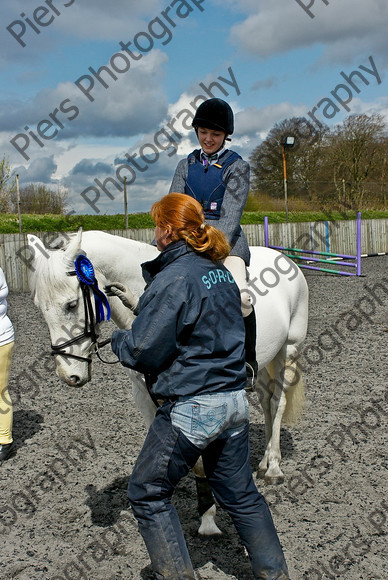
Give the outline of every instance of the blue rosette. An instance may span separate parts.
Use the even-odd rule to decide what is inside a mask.
[[[76,275],[80,282],[92,288],[95,301],[96,324],[105,320],[105,315],[104,306],[106,309],[106,320],[110,320],[110,306],[106,295],[99,289],[97,280],[94,272],[94,268],[90,260],[83,254],[77,256],[74,263]]]

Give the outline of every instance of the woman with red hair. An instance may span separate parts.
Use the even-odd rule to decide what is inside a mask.
[[[284,557],[268,506],[254,484],[250,465],[249,442],[249,410],[245,389],[246,376],[244,346],[245,333],[238,287],[230,273],[221,262],[229,253],[229,245],[223,233],[205,223],[202,206],[194,199],[184,194],[171,193],[152,206],[151,213],[156,225],[155,239],[161,253],[153,261],[143,264],[143,273],[147,286],[139,301],[127,289],[115,283],[107,288],[108,294],[118,296],[137,315],[130,330],[116,330],[112,336],[112,349],[123,365],[152,377],[151,396],[160,404],[134,468],[128,486],[128,497],[148,551],[156,578],[168,580],[193,580],[195,575],[177,513],[171,502],[175,487],[202,455],[205,472],[213,492],[220,505],[229,513],[248,552],[255,578],[289,579]]]

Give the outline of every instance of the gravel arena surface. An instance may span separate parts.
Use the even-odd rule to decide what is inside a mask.
[[[126,500],[127,482],[145,435],[143,421],[133,402],[131,388],[125,370],[119,365],[109,366],[95,361],[93,381],[79,390],[66,386],[55,376],[48,331],[41,314],[33,304],[28,293],[10,293],[9,313],[16,329],[16,342],[10,380],[10,390],[14,403],[14,436],[16,453],[0,467],[1,489],[0,516],[1,551],[0,580],[77,580],[152,579],[149,559]],[[363,277],[345,277],[305,271],[310,291],[309,329],[302,362],[306,384],[306,404],[303,417],[297,426],[282,429],[282,466],[286,479],[282,485],[267,485],[261,480],[255,480],[270,505],[288,563],[291,580],[339,578],[345,580],[388,580],[388,566],[386,537],[388,513],[387,472],[387,408],[388,256],[364,258],[362,262]],[[194,566],[200,580],[253,579],[250,564],[227,515],[218,509],[217,522],[223,533],[222,537],[204,539],[199,537],[194,478],[191,473],[178,487],[174,498],[181,520]],[[252,467],[255,471],[264,449],[263,415],[256,394],[250,394]],[[104,325],[104,337],[108,336],[114,326]]]

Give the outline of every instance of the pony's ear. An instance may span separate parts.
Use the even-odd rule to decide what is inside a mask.
[[[45,247],[42,241],[36,236],[31,234],[27,234],[27,238],[28,244],[30,247],[36,247],[42,250],[43,248],[45,251]]]
[[[82,228],[79,228],[78,232],[77,232],[76,236],[73,237],[69,243],[69,244],[65,251],[66,258],[72,262],[73,262],[76,257],[81,253],[85,253],[81,250],[82,234]]]
[[[29,266],[36,261],[39,255],[44,255],[47,259],[48,255],[47,249],[44,244],[37,236],[31,234],[27,234],[27,245],[29,249],[29,254],[28,258]]]
[[[44,244],[37,236],[28,233],[27,238],[27,244],[25,248],[29,251],[26,254],[22,259],[26,264],[29,284],[35,304],[38,306],[38,304],[35,292],[36,284],[36,273],[43,259],[48,259],[50,256]]]

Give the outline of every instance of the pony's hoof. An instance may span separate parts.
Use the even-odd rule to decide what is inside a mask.
[[[265,476],[267,469],[263,468],[258,468],[257,471],[257,477],[263,479],[265,479]]]
[[[222,532],[215,523],[216,522],[209,523],[211,522],[207,522],[205,523],[203,522],[200,527],[197,533],[201,536],[207,537],[212,536],[222,536]]]
[[[272,476],[266,476],[268,475],[264,476],[265,483],[271,485],[279,485],[283,483],[284,483],[284,475]]]
[[[216,507],[217,506],[213,505],[202,515],[201,520],[201,524],[199,529],[198,534],[202,536],[218,536],[223,535],[221,531],[218,527],[215,522],[216,511]]]

